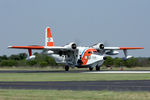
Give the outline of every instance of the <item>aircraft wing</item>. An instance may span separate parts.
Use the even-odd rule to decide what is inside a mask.
[[[52,47],[48,46],[50,47],[46,46],[8,46],[8,48],[21,49],[31,49],[44,50],[53,50],[51,51],[60,50],[64,51],[69,50],[74,50],[71,48],[69,48],[61,46],[50,46]]]
[[[144,49],[144,47],[104,47],[105,50],[126,50],[139,49]]]
[[[49,51],[47,50],[53,51],[53,53],[58,54],[60,50],[61,51],[68,53],[66,52],[69,51],[74,51],[74,49],[66,47],[60,46],[8,46],[8,48],[21,49],[28,49],[29,55],[30,57],[32,54],[32,49],[37,50]]]
[[[144,47],[104,47],[104,50],[108,52],[105,53],[109,55],[114,55],[119,54],[119,52],[115,50],[123,50],[125,57],[124,58],[125,60],[131,58],[133,56],[129,56],[127,50],[140,49],[144,49]]]
[[[8,48],[21,49],[44,49],[44,46],[8,46]]]

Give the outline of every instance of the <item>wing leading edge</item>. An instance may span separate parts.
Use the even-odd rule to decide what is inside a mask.
[[[144,47],[104,47],[105,50],[126,50],[139,49],[144,49]]]

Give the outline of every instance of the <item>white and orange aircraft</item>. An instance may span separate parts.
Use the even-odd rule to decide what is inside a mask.
[[[128,59],[132,57],[133,56],[129,56],[127,52],[128,49],[145,49],[142,47],[105,47],[103,43],[98,43],[92,46],[86,47],[77,46],[76,43],[72,42],[64,46],[55,46],[54,43],[51,32],[49,27],[46,28],[45,42],[45,46],[8,46],[8,48],[26,49],[28,49],[29,57],[26,59],[30,60],[35,58],[35,55],[32,55],[32,50],[34,49],[38,49],[43,50],[43,53],[48,55],[54,58],[56,62],[56,63],[60,63],[65,64],[65,70],[68,71],[69,69],[69,67],[88,68],[91,72],[95,66],[96,68],[97,72],[98,71],[100,70],[100,66],[103,64],[106,59],[106,55],[116,55],[120,53],[116,50],[123,50],[125,55],[124,59]]]

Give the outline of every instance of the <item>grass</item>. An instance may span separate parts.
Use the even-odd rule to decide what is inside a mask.
[[[0,100],[150,100],[150,92],[128,92],[130,91],[122,92],[106,91],[73,91],[67,90],[63,91],[53,90],[0,90]]]
[[[35,66],[31,67],[28,66],[24,67],[17,67],[13,66],[15,67],[0,67],[0,70],[40,70],[44,71],[51,70],[49,71],[58,70],[65,70],[62,66],[58,66],[52,67],[53,66],[43,67],[33,67]],[[133,67],[129,68],[127,67],[123,67],[124,70],[150,70],[150,67]],[[101,70],[120,70],[120,67],[112,67],[112,69],[107,68],[109,69],[107,69],[104,65],[103,67],[102,65]],[[70,70],[86,70],[86,71],[90,69],[86,68],[79,68],[73,67],[75,68],[70,68]]]
[[[0,81],[94,81],[107,80],[105,81],[112,80],[150,80],[150,74],[96,74],[80,73],[0,73]]]
[[[35,73],[0,73],[0,81],[89,81],[106,80],[150,80],[150,74],[103,74],[105,73],[97,74],[81,73],[53,73],[47,71],[50,71],[55,70],[53,71],[60,70],[65,70],[61,67],[57,68],[59,69],[54,68],[54,69],[50,67],[46,67],[42,68],[38,67],[16,67],[10,68],[6,67],[8,68],[1,68],[0,70],[30,70],[45,71],[47,72]],[[74,69],[70,69],[73,70],[80,70],[76,68]],[[82,70],[88,70],[86,69],[79,69]],[[148,68],[150,67],[145,67]]]

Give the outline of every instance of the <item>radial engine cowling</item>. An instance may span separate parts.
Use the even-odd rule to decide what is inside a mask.
[[[103,43],[99,43],[95,45],[92,47],[98,50],[103,50],[104,48],[104,44]]]
[[[65,47],[72,49],[76,49],[77,47],[77,45],[73,42],[71,43],[70,43],[64,46]]]

